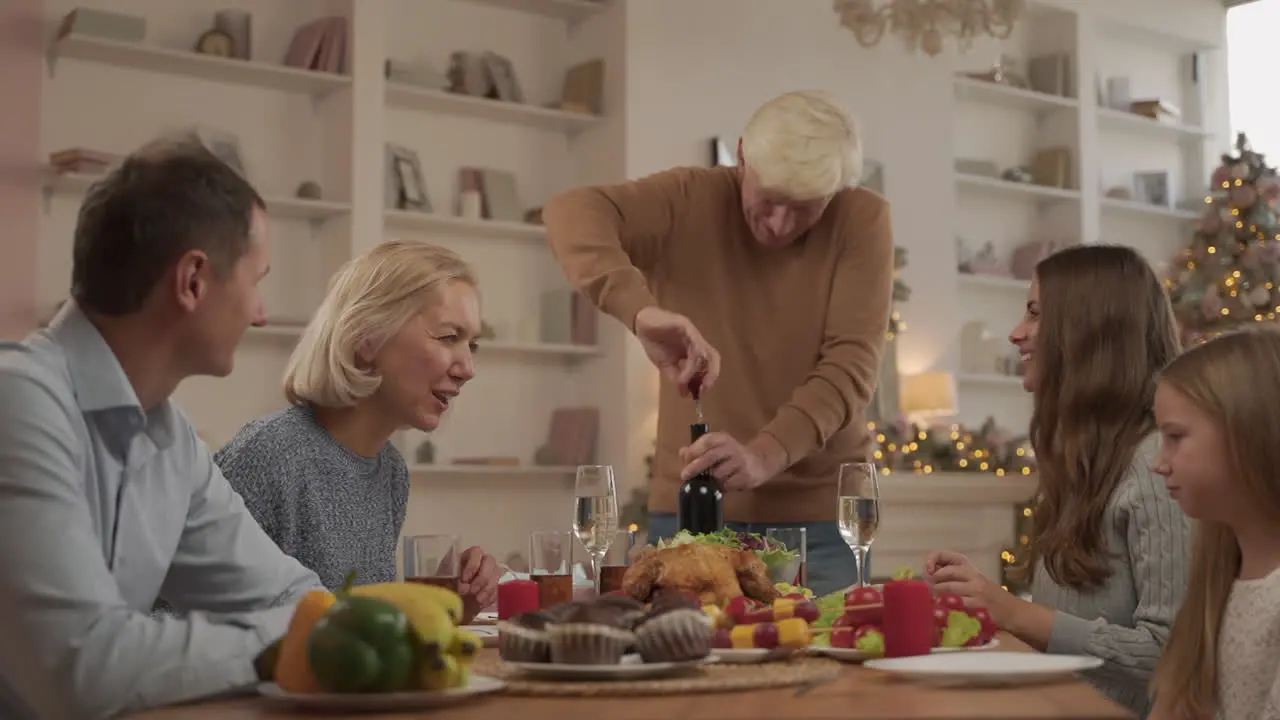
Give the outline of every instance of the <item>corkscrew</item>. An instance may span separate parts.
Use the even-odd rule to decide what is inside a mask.
[[[695,376],[689,383],[689,390],[695,402],[695,411],[698,424],[705,424],[701,401],[701,392],[702,376]]]

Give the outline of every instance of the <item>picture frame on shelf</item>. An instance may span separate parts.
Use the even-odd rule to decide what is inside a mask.
[[[882,163],[876,160],[868,159],[864,159],[862,178],[860,181],[859,186],[873,191],[883,196],[885,193],[885,187],[884,168]]]
[[[431,213],[432,207],[423,177],[420,161],[417,152],[405,146],[388,143],[386,147],[386,181],[388,206],[393,209]]]
[[[726,137],[713,137],[710,142],[710,162],[712,167],[737,167],[737,162],[736,144]]]
[[[1171,207],[1169,187],[1169,173],[1165,171],[1135,172],[1135,196],[1140,203],[1160,207]]]

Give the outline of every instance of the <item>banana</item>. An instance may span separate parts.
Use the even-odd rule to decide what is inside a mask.
[[[351,594],[381,599],[397,607],[408,619],[418,637],[424,651],[433,655],[445,655],[453,645],[456,625],[450,612],[440,600],[439,594],[419,592],[425,589],[438,589],[431,586],[402,583],[382,583],[355,587]]]
[[[452,643],[446,652],[457,659],[459,663],[468,667],[474,661],[483,645],[481,639],[469,631],[459,628],[454,631]]]
[[[461,671],[463,665],[452,656],[444,653],[425,657],[419,675],[419,683],[422,690],[431,691],[438,691],[460,686],[464,681]]]
[[[464,612],[463,600],[460,595],[446,588],[418,583],[396,582],[386,582],[355,587],[353,591],[359,594],[365,594],[395,603],[402,597],[407,604],[430,601],[440,605],[446,612],[455,626],[461,624]]]

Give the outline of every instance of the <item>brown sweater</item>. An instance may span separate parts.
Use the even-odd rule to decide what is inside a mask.
[[[551,246],[571,282],[602,310],[633,330],[636,313],[653,304],[688,317],[722,356],[721,377],[703,399],[703,411],[712,431],[725,431],[744,444],[763,431],[777,440],[787,454],[787,468],[755,491],[725,495],[725,520],[756,523],[835,520],[837,469],[841,462],[865,460],[870,446],[864,414],[874,390],[890,312],[893,274],[893,243],[888,202],[868,189],[847,189],[836,196],[816,225],[796,243],[781,249],[764,248],[752,236],[744,218],[736,168],[679,168],[618,185],[574,189],[553,199],[542,212]],[[682,465],[677,452],[687,444],[695,407],[669,383],[662,383],[650,510],[675,512]]]

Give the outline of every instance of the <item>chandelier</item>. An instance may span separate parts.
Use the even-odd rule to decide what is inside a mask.
[[[868,47],[876,46],[888,31],[904,38],[910,50],[921,48],[929,57],[941,53],[945,34],[957,38],[963,51],[972,46],[975,36],[986,35],[1001,39],[1009,38],[1023,9],[1024,0],[834,0],[834,10],[839,14],[841,25],[851,31],[861,46]]]

